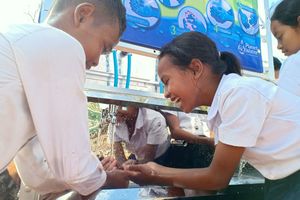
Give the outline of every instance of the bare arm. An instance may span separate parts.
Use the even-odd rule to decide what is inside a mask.
[[[81,195],[81,199],[86,200],[92,199],[96,199],[97,194],[103,189],[120,188],[127,188],[129,184],[129,181],[128,172],[121,170],[114,169],[114,170],[105,172],[107,175],[106,180],[104,184],[101,188],[98,189],[94,192],[90,194],[85,196]]]
[[[154,145],[148,144],[144,146],[142,150],[144,153],[144,158],[143,160],[139,160],[138,163],[146,163],[150,161],[153,161],[155,158],[156,153],[157,149],[157,146],[159,145]]]
[[[114,154],[117,161],[120,166],[125,162],[127,161],[126,157],[125,156],[124,150],[121,142],[115,142],[113,146]]]
[[[149,163],[142,165],[131,166],[127,169],[134,170],[130,172],[130,178],[134,181],[138,183],[143,185],[147,184],[170,185],[179,187],[184,188],[195,189],[214,190],[223,188],[227,186],[235,170],[238,165],[245,148],[241,147],[236,147],[224,144],[219,142],[216,148],[215,154],[213,160],[211,164],[208,168],[188,169],[179,169],[164,167],[154,163]]]
[[[174,115],[169,113],[164,113],[163,115],[165,116],[167,124],[169,127],[171,133],[171,137],[178,140],[183,140],[189,143],[208,144],[213,146],[214,145],[214,141],[212,138],[202,137],[195,135],[187,131],[180,128],[180,122],[177,116]]]

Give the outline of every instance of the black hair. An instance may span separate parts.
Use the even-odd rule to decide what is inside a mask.
[[[278,58],[274,57],[273,56],[273,60],[274,68],[277,72],[278,71],[280,70],[282,64],[280,60]]]
[[[128,52],[124,51],[120,51],[119,56],[120,54],[121,59],[122,58],[128,55]]]
[[[214,74],[219,75],[234,73],[241,75],[241,68],[240,64],[238,60],[232,53],[226,52],[219,53],[215,44],[212,40],[205,35],[199,32],[187,32],[175,38],[169,43],[162,47],[160,54],[158,58],[160,59],[166,55],[170,56],[171,60],[173,64],[178,66],[180,69],[185,70],[193,59],[198,59],[202,62],[208,64],[211,68],[211,70]]]
[[[241,66],[240,62],[237,57],[233,54],[225,51],[220,53],[220,59],[226,64],[227,68],[227,69],[224,74],[226,74],[226,75],[231,73],[235,73],[241,76],[242,74],[241,70]]]
[[[282,2],[278,4],[271,18],[271,21],[276,20],[285,25],[288,25],[294,27],[298,26],[298,24],[299,24],[297,19],[300,15],[300,1],[298,0],[283,0]]]
[[[106,18],[102,20],[104,20],[108,23],[114,22],[116,19],[119,24],[119,35],[122,35],[126,28],[126,10],[121,0],[55,0],[55,1],[51,9],[50,16],[55,15],[67,9],[71,6],[77,6],[78,4],[85,3],[90,3],[95,5],[98,10],[98,14],[99,13]]]

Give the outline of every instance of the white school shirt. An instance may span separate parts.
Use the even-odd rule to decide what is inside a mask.
[[[298,96],[300,96],[300,51],[297,52],[297,53],[290,56],[289,56],[283,64],[280,70],[278,82],[277,81],[278,86]]]
[[[78,41],[66,33],[51,26],[36,24],[11,26],[0,34],[0,121],[0,170],[2,171],[27,142],[36,135],[43,151],[49,167],[55,178],[64,183],[67,187],[85,195],[94,191],[104,184],[107,174],[102,170],[102,166],[96,157],[92,155],[89,140],[87,106],[87,100],[84,92],[85,70],[85,56],[83,48]]]
[[[223,75],[215,95],[210,109],[208,113],[208,127],[215,132],[215,143],[221,142],[229,145],[243,147],[247,148],[246,149],[242,158],[246,160],[258,170],[265,177],[273,180],[283,178],[295,172],[300,169],[300,98],[276,86],[271,83],[258,78],[248,78],[239,76],[235,74]]]
[[[50,193],[57,193],[65,191],[71,189],[64,182],[54,176],[48,164],[41,147],[37,137],[34,137],[19,151],[15,157],[14,161],[17,167],[18,174],[20,174],[23,183],[27,187],[42,195]]]
[[[139,110],[137,118],[134,132],[132,136],[129,141],[129,132],[127,126],[125,122],[120,123],[116,126],[115,135],[115,142],[124,142],[126,146],[126,149],[135,154],[138,160],[143,160],[145,155],[144,154],[144,147],[148,144],[154,145],[158,145],[156,153],[155,158],[157,158],[166,152],[170,144],[170,139],[166,127],[166,123],[165,119],[159,112],[149,109],[143,108],[139,108]]]

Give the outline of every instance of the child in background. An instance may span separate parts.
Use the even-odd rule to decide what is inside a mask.
[[[181,118],[169,113],[170,111],[160,112],[145,108],[140,108],[132,106],[128,106],[126,110],[118,109],[117,114],[117,122],[114,138],[114,153],[119,164],[121,166],[146,162],[153,161],[162,165],[172,167],[183,168],[208,167],[211,161],[214,147],[212,139],[191,134],[192,125],[191,124],[191,120],[186,114],[182,113],[180,114]],[[171,137],[180,140],[185,140],[192,144],[182,145],[170,145],[170,136],[167,131],[167,124],[170,129]],[[126,150],[131,153],[127,159],[122,144],[125,143]]]
[[[265,199],[297,199],[300,195],[300,139],[299,135],[300,129],[300,98],[273,84],[260,78],[248,77],[243,77],[235,73],[235,69],[227,59],[221,58],[214,42],[206,36],[198,32],[189,32],[181,35],[162,48],[159,56],[158,73],[165,86],[165,97],[170,99],[179,106],[181,110],[187,113],[199,106],[210,106],[207,119],[210,130],[214,132],[216,148],[213,159],[209,167],[192,169],[178,169],[166,167],[150,162],[146,164],[127,166],[132,180],[140,184],[149,184],[170,185],[183,188],[209,190],[216,190],[227,187],[230,180],[242,157],[260,172],[265,178]]]
[[[279,77],[280,69],[282,64],[280,60],[278,58],[274,57],[273,58],[274,69],[275,75],[275,76],[276,81]]]
[[[194,135],[183,128],[187,128],[191,132],[191,119],[186,114],[182,113],[180,115],[180,122],[178,117],[168,112],[170,111],[160,112],[145,108],[140,108],[132,106],[128,106],[126,110],[118,109],[117,114],[117,123],[114,138],[114,154],[120,166],[127,168],[126,165],[131,165],[145,163],[151,161],[167,167],[186,168],[199,168],[208,167],[211,162],[214,150],[214,146],[211,139]],[[167,191],[172,195],[176,192],[176,196],[181,196],[189,194],[210,194],[214,191],[206,191],[202,190],[196,191],[189,191],[175,188],[171,188]],[[184,139],[195,144],[180,145],[172,144],[170,146],[170,136],[167,131],[166,119],[170,128],[171,138],[175,134],[177,139]],[[124,141],[126,149],[130,154],[127,159],[122,144]],[[164,117],[161,113],[165,114],[166,120]]]
[[[176,140],[183,141],[183,144],[173,144],[168,150],[164,157],[164,161],[159,164],[170,167],[183,168],[200,168],[209,166],[211,162],[213,156],[214,150],[214,143],[212,138],[207,137],[203,135],[197,135],[193,133],[193,129],[192,120],[190,116],[185,113],[181,112],[169,111],[161,111],[165,118],[170,131],[171,137]]]
[[[271,29],[273,34],[277,40],[278,44],[277,48],[281,50],[284,55],[289,56],[283,64],[280,74],[278,82],[278,86],[285,89],[290,92],[300,96],[300,72],[299,68],[300,64],[300,11],[300,0],[284,0],[278,4],[271,18]]]
[[[158,112],[150,109],[144,108],[140,108],[132,106],[128,106],[126,110],[119,108],[117,112],[117,122],[116,129],[114,137],[114,153],[119,164],[120,165],[126,164],[145,163],[149,161],[152,161],[164,154],[169,147],[170,143],[170,139],[167,131],[166,122],[163,116]],[[127,150],[132,154],[131,159],[126,158],[122,144],[124,142]]]

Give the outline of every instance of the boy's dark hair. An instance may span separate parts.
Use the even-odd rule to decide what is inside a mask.
[[[300,15],[300,1],[298,0],[283,0],[282,2],[278,4],[271,18],[271,21],[276,20],[283,24],[295,27],[298,26],[299,22],[298,23],[298,18]]]
[[[119,25],[119,35],[122,35],[126,28],[126,10],[124,6],[123,5],[121,0],[55,0],[50,13],[50,17],[59,13],[62,12],[71,6],[77,6],[78,4],[85,3],[90,3],[95,5],[98,10],[98,14],[99,12],[103,18],[101,22],[105,21],[106,23],[110,23],[115,21],[116,20],[118,21]]]
[[[274,70],[279,71],[281,67],[282,63],[281,62],[278,58],[274,57],[273,58]]]
[[[199,32],[186,32],[172,40],[171,42],[162,47],[159,59],[167,55],[171,57],[173,63],[179,67],[184,70],[186,69],[193,59],[198,59],[202,62],[208,64],[211,68],[212,72],[217,75],[227,74],[234,73],[241,75],[241,68],[240,64],[238,60],[232,53],[226,52],[219,53],[215,44],[212,40],[205,35]]]

